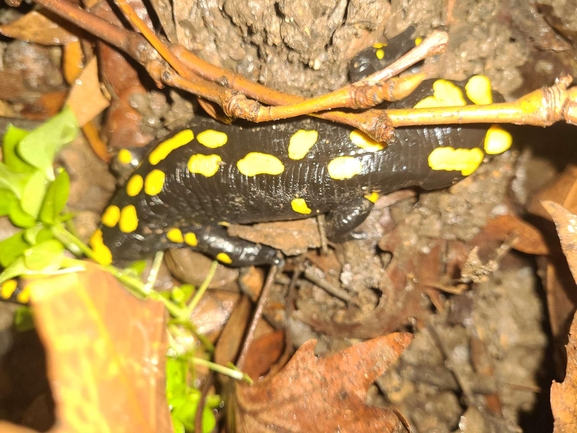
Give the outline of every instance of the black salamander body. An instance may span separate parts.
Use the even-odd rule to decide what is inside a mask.
[[[378,195],[411,186],[433,189],[446,187],[474,171],[484,159],[485,154],[502,152],[509,137],[501,128],[484,125],[398,128],[390,143],[377,143],[358,130],[318,119],[304,118],[261,125],[224,125],[210,118],[196,117],[190,127],[159,142],[116,195],[103,215],[101,227],[89,243],[103,262],[135,260],[168,248],[191,247],[232,266],[278,262],[277,250],[227,236],[225,225],[229,223],[249,223],[300,219],[326,213],[327,236],[333,240],[342,240],[365,219]],[[424,81],[410,97],[387,107],[392,108],[487,103],[501,96],[492,92],[485,77],[474,77],[465,84],[439,80]],[[498,142],[499,152],[494,151],[493,142]]]

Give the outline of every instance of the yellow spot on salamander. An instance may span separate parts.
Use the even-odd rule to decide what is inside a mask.
[[[106,209],[103,214],[101,220],[104,225],[108,227],[114,227],[118,223],[120,216],[120,211],[119,207],[114,205],[109,205]]]
[[[135,174],[129,180],[126,185],[126,191],[128,196],[133,197],[139,194],[142,189],[143,185],[143,179],[141,175]]]
[[[214,154],[208,155],[196,154],[191,156],[188,162],[188,169],[191,173],[204,175],[206,177],[210,177],[217,173],[221,164],[222,158],[218,155]]]
[[[147,175],[145,181],[144,190],[147,195],[156,195],[160,193],[163,189],[166,176],[164,172],[158,169],[154,169]]]
[[[232,262],[232,260],[229,255],[223,252],[222,252],[218,254],[217,253],[216,259],[222,263],[227,264],[231,264]]]
[[[433,95],[425,98],[417,103],[413,108],[430,108],[439,107],[462,106],[466,105],[466,100],[465,100],[461,89],[453,83],[446,80],[440,79],[433,82]]]
[[[184,241],[183,235],[180,229],[178,228],[171,228],[167,233],[167,239],[171,241],[172,242],[179,243],[183,243]]]
[[[192,130],[186,129],[176,134],[170,138],[162,142],[150,153],[148,158],[151,165],[155,165],[163,160],[174,150],[189,143],[194,139],[194,135]]]
[[[465,86],[466,93],[468,98],[474,103],[478,105],[487,105],[493,103],[493,98],[492,91],[491,82],[489,78],[483,75],[478,75],[471,77]]]
[[[484,154],[482,150],[478,148],[469,149],[463,148],[456,149],[451,147],[440,147],[433,150],[429,156],[428,161],[429,166],[434,170],[461,171],[462,176],[467,176],[474,172],[479,166],[483,160]]]
[[[103,239],[103,234],[101,229],[97,229],[89,241],[89,245],[93,251],[95,260],[102,265],[108,265],[112,263],[112,255],[110,249],[104,244]]]
[[[484,149],[487,154],[499,154],[504,152],[509,149],[512,144],[512,137],[510,133],[497,125],[494,125],[489,128],[485,137],[484,144]]]
[[[291,136],[288,148],[288,154],[290,159],[296,160],[300,160],[304,158],[309,151],[314,145],[318,139],[318,131],[314,130],[309,131],[300,129]]]
[[[226,144],[228,140],[227,134],[223,132],[210,129],[206,129],[208,130],[203,131],[197,135],[197,141],[206,147],[212,149],[220,147]]]
[[[18,282],[14,279],[12,279],[5,281],[0,287],[0,297],[3,299],[9,299],[13,294],[16,290],[18,286]]]
[[[294,212],[305,215],[309,215],[312,211],[308,206],[306,202],[303,198],[296,198],[291,201],[291,206]]]
[[[338,180],[349,179],[362,172],[362,163],[357,159],[353,157],[347,156],[341,156],[343,157],[338,157],[329,162],[328,166],[328,170],[329,176],[333,179]]]
[[[420,45],[422,43],[423,39],[422,37],[418,37],[414,40],[415,46],[416,46]]]
[[[125,149],[122,149],[118,152],[117,157],[118,160],[121,164],[126,165],[131,164],[133,160],[133,155],[129,150]]]
[[[30,291],[29,286],[25,286],[16,296],[16,301],[22,304],[27,304],[30,300]]]
[[[138,226],[138,218],[135,206],[133,205],[127,205],[121,210],[120,214],[119,229],[124,233],[130,233],[136,230]]]
[[[371,138],[366,134],[359,130],[355,129],[350,134],[350,138],[353,143],[354,144],[359,147],[370,152],[374,152],[382,150],[386,147],[386,144],[381,143],[376,141]]]
[[[237,162],[237,168],[243,175],[251,177],[261,174],[278,175],[284,171],[284,165],[278,158],[272,155],[258,152],[250,152],[242,159]]]
[[[373,203],[377,203],[376,202],[380,196],[381,195],[377,192],[373,192],[369,194],[365,194],[364,197],[365,198],[371,202]]]
[[[388,44],[385,42],[378,42],[374,44],[371,46],[375,49],[380,49],[387,46]]]
[[[377,49],[375,52],[377,59],[382,60],[385,56],[385,51],[382,49]]]
[[[197,237],[195,233],[186,233],[184,236],[184,242],[188,245],[194,247],[198,245],[198,241]]]

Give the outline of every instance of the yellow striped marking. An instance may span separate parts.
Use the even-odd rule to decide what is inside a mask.
[[[511,134],[498,125],[494,125],[489,128],[485,137],[484,144],[484,149],[487,154],[499,154],[504,152],[510,148],[512,144],[513,140]]]
[[[373,203],[377,203],[376,202],[380,196],[380,194],[379,193],[374,191],[369,194],[365,194],[364,197],[365,198],[371,202]]]
[[[305,215],[309,215],[312,211],[308,206],[306,202],[303,198],[296,198],[291,201],[291,206],[293,211],[297,213]]]
[[[482,150],[478,148],[469,149],[463,148],[456,149],[451,147],[439,147],[432,151],[428,158],[428,165],[434,170],[457,171],[461,171],[462,176],[467,176],[474,172],[479,166],[483,160],[484,154]]]
[[[329,162],[328,166],[328,170],[329,176],[333,179],[338,180],[349,179],[362,172],[362,165],[360,161],[353,157],[347,156],[341,156],[343,157],[338,157]]]
[[[2,283],[0,287],[0,297],[3,299],[7,299],[11,298],[11,297],[16,290],[18,286],[18,282],[14,279],[10,279]]]
[[[129,180],[126,185],[126,191],[128,196],[133,197],[139,194],[142,189],[144,181],[141,175],[135,174]]]
[[[195,233],[186,233],[184,236],[184,242],[188,245],[194,247],[198,245],[198,241],[197,237]]]
[[[154,169],[147,175],[145,181],[144,190],[147,195],[155,195],[159,194],[162,190],[164,186],[166,176],[164,172],[158,169]]]
[[[278,158],[272,155],[258,152],[250,152],[242,159],[237,162],[237,167],[241,174],[251,177],[261,174],[278,175],[284,171],[284,165]]]
[[[133,155],[129,150],[125,149],[120,149],[117,155],[118,160],[121,164],[126,165],[131,164],[133,160]]]
[[[192,130],[186,129],[176,134],[170,138],[162,142],[150,153],[148,158],[151,165],[155,165],[163,160],[174,150],[189,143],[194,139],[194,135]]]
[[[138,218],[135,206],[133,205],[127,205],[120,211],[120,215],[119,228],[123,233],[130,233],[136,230],[138,226]]]
[[[215,154],[207,155],[197,154],[191,156],[189,160],[187,165],[188,169],[191,173],[197,174],[201,174],[206,177],[210,177],[217,173],[220,167],[222,160],[220,156]]]
[[[491,82],[489,78],[483,75],[478,75],[471,77],[465,86],[466,93],[468,98],[474,103],[478,105],[487,105],[493,103],[493,98],[492,91]]]
[[[300,129],[291,136],[288,148],[288,155],[290,159],[296,160],[300,160],[304,158],[309,151],[316,143],[318,139],[318,131],[314,130],[304,130]]]
[[[377,49],[375,52],[377,59],[381,60],[383,59],[385,55],[385,51],[382,49]]]
[[[462,106],[466,105],[466,101],[464,98],[462,90],[452,82],[440,79],[433,82],[433,90],[434,94],[425,98],[417,103],[413,108],[430,108],[439,107]]]
[[[350,136],[351,141],[357,146],[361,148],[370,152],[374,152],[382,150],[386,147],[386,144],[381,143],[376,141],[371,138],[366,134],[359,130],[355,129],[356,130],[351,131]]]
[[[168,231],[166,235],[168,240],[175,243],[183,243],[184,241],[183,235],[180,229],[178,228],[173,228]]]
[[[216,259],[222,263],[227,264],[231,264],[232,262],[232,260],[228,254],[227,254],[223,252],[217,254]]]
[[[111,205],[106,208],[101,218],[101,222],[106,226],[111,228],[115,226],[118,222],[120,218],[120,210],[118,206],[114,205]]]
[[[378,42],[376,43],[375,43],[371,46],[375,49],[380,49],[387,46],[388,45],[387,42]]]
[[[210,129],[206,129],[208,130],[203,131],[197,135],[197,141],[204,146],[212,149],[220,147],[226,144],[228,140],[227,134],[223,132]]]
[[[112,255],[110,249],[104,244],[103,239],[103,234],[101,229],[97,229],[89,241],[89,245],[93,251],[95,260],[102,265],[108,265],[112,263]]]

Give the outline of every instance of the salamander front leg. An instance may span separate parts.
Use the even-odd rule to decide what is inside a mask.
[[[351,232],[365,220],[373,207],[373,202],[365,198],[360,198],[342,205],[338,208],[329,212],[326,217],[325,221],[327,238],[334,242],[341,242],[352,239]]]
[[[196,250],[216,259],[221,263],[235,267],[244,266],[269,264],[270,265],[281,265],[283,260],[279,258],[277,250],[270,247],[253,243],[242,239],[229,236],[224,228],[219,226],[202,226],[204,227],[184,228],[180,229],[184,243],[182,246],[191,246]],[[170,240],[170,232],[168,235]]]

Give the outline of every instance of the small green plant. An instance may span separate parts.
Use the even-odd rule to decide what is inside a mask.
[[[3,162],[0,162],[0,216],[7,216],[15,226],[21,228],[16,234],[0,242],[0,266],[4,269],[0,275],[0,283],[15,277],[33,275],[55,273],[63,267],[73,266],[64,256],[65,246],[78,253],[78,248],[69,245],[62,237],[61,233],[66,230],[64,225],[70,220],[71,215],[64,212],[70,189],[70,178],[64,169],[53,170],[54,157],[62,147],[72,141],[78,133],[78,126],[74,115],[70,109],[66,109],[31,133],[11,125],[4,136],[2,146]]]
[[[198,290],[188,285],[174,288],[171,293],[163,295],[153,290],[154,281],[142,282],[138,275],[138,267],[122,270],[98,261],[98,255],[75,236],[72,221],[73,215],[65,210],[70,190],[70,178],[63,168],[54,169],[54,158],[61,149],[75,138],[79,130],[75,116],[68,107],[59,114],[32,132],[10,126],[3,138],[2,149],[3,162],[0,162],[0,217],[7,216],[19,230],[12,236],[0,242],[0,287],[7,282],[15,286],[16,281],[8,281],[23,276],[37,276],[83,270],[83,261],[65,256],[66,249],[79,258],[86,256],[96,261],[105,270],[113,274],[130,290],[139,297],[147,297],[162,301],[172,316],[168,326],[171,345],[167,359],[167,396],[175,432],[194,432],[195,417],[198,405],[202,398],[200,390],[189,385],[190,378],[194,373],[194,366],[199,364],[236,379],[250,382],[250,378],[233,367],[225,367],[192,355],[193,348],[176,347],[175,337],[187,332],[197,338],[209,353],[215,350],[210,342],[198,333],[188,318],[207,289],[216,269],[216,261],[212,266],[207,279]],[[217,424],[212,410],[222,405],[220,396],[206,396],[202,413],[203,432],[211,432]],[[28,308],[20,312],[22,327],[31,327],[31,317]],[[160,266],[162,255],[158,255],[153,262],[154,270]]]

